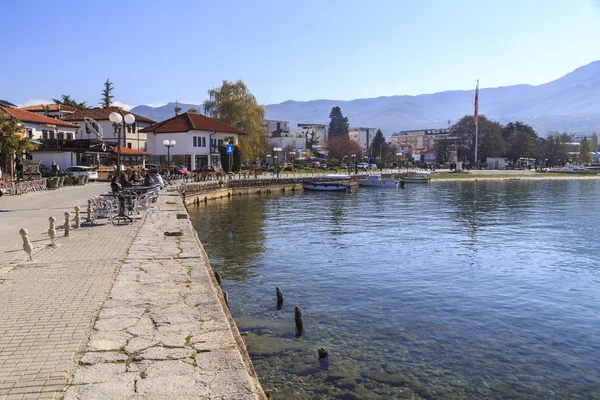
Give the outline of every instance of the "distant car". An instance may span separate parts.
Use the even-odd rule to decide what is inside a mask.
[[[190,172],[187,168],[186,166],[180,165],[175,165],[174,164],[173,169],[175,175],[179,175],[186,176],[190,174]]]
[[[96,170],[92,167],[84,166],[72,166],[65,169],[64,171],[67,175],[74,176],[88,176],[88,180],[93,182],[98,179],[98,174]]]
[[[367,165],[369,164],[366,163],[358,163],[357,166],[357,168],[361,170],[365,170],[367,169]]]
[[[145,169],[150,170],[158,170],[158,166],[156,164],[152,164],[146,163],[145,165]]]
[[[364,169],[371,170],[377,170],[378,168],[376,164],[367,164],[366,168]]]
[[[344,169],[348,168],[347,164],[345,163],[341,163],[340,166],[340,168]]]
[[[212,172],[216,173],[220,172],[220,170],[217,166],[213,165],[205,165],[202,169],[203,172]]]

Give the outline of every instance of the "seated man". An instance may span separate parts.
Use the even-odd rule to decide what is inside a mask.
[[[123,188],[132,187],[133,185],[127,178],[125,174],[123,173],[122,173],[119,180],[122,187]]]
[[[143,182],[143,186],[152,186],[155,184],[149,172],[146,172]]]
[[[114,175],[111,181],[111,189],[113,193],[116,193],[122,190],[122,187],[120,183],[119,182],[118,176]]]

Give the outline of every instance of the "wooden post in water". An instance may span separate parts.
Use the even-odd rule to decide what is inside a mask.
[[[297,338],[301,337],[303,329],[303,325],[300,307],[296,305],[294,310],[295,314],[295,334],[296,338]]]
[[[276,287],[277,299],[277,310],[281,310],[283,302],[283,295],[281,289],[278,287]]]
[[[221,276],[216,270],[214,273],[214,277],[215,276],[217,282],[219,285],[220,287],[222,282]]]

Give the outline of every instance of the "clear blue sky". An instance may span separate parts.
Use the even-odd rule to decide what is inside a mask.
[[[339,100],[407,94],[412,95],[455,89],[473,89],[478,78],[483,88],[525,83],[536,85],[554,80],[582,65],[600,59],[600,0],[429,0],[406,0],[198,1],[35,1],[0,0],[1,22],[0,98],[20,105],[68,94],[75,99],[95,106],[100,100],[104,82],[108,76],[114,84],[115,100],[131,105],[164,103],[176,100],[198,104],[207,99],[207,90],[219,86],[223,80],[243,80],[262,105],[292,100],[335,99]]]

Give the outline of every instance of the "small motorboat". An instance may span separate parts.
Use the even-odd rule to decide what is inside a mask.
[[[322,182],[302,181],[302,186],[304,190],[313,191],[350,191],[351,185],[346,184],[330,183]]]
[[[427,176],[401,176],[400,178],[401,182],[408,183],[429,183],[431,179]]]
[[[365,179],[361,179],[357,180],[358,186],[369,187],[395,188],[398,187],[400,183],[398,180],[390,179],[384,179],[379,175],[368,175]]]

